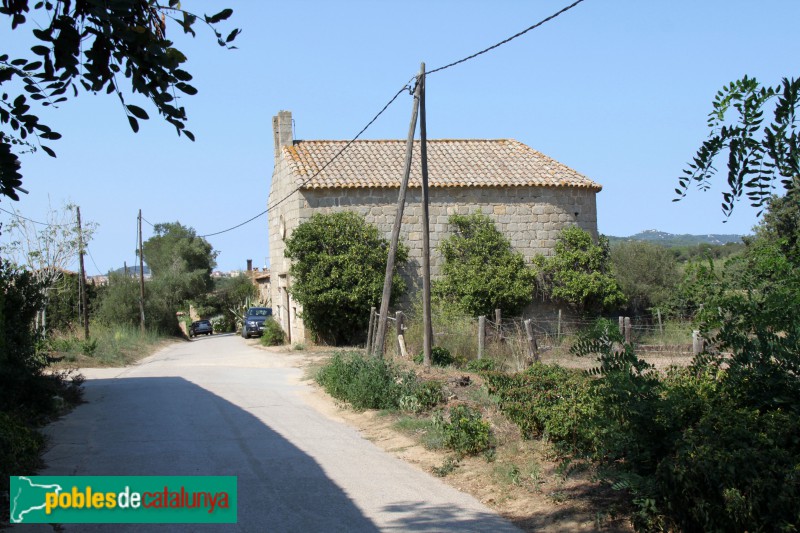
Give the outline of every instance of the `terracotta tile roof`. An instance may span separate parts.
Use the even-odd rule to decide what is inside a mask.
[[[599,192],[602,187],[569,167],[515,140],[502,139],[498,140],[428,140],[429,182],[431,187],[502,187],[525,186],[567,187],[589,188]],[[380,187],[399,188],[404,165],[405,140],[364,140],[355,142],[327,167],[305,184],[302,188],[375,188]],[[347,141],[301,140],[283,148],[283,156],[288,162],[298,184],[310,178],[346,145]],[[419,160],[419,141],[415,141],[411,176],[409,186],[418,187],[422,184]]]

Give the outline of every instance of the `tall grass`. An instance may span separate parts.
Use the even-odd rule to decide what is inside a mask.
[[[165,335],[150,331],[141,332],[139,328],[126,325],[118,325],[110,326],[97,323],[90,326],[90,340],[84,340],[81,335],[73,332],[63,333],[57,333],[47,340],[47,347],[56,359],[67,365],[92,366],[125,366],[149,355],[161,344],[166,340]]]

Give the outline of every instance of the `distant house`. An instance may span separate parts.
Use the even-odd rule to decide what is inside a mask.
[[[474,139],[470,140],[428,140],[428,157],[430,188],[431,273],[434,278],[439,272],[442,259],[435,247],[452,233],[447,218],[453,214],[470,214],[480,211],[490,216],[515,249],[529,259],[538,254],[550,255],[561,229],[570,225],[580,226],[597,237],[596,195],[601,186],[572,169],[517,141],[508,139]],[[301,309],[286,290],[292,285],[289,273],[290,261],[284,257],[284,242],[296,227],[314,214],[349,210],[360,214],[389,238],[395,217],[398,192],[403,172],[405,140],[357,140],[333,162],[324,167],[348,142],[340,140],[294,140],[291,112],[282,110],[273,119],[275,163],[268,206],[276,206],[269,211],[270,264],[273,276],[272,295],[274,314],[293,342],[305,338],[305,332],[299,314]],[[400,239],[409,247],[409,263],[403,273],[412,288],[420,286],[421,228],[419,143],[417,141]]]
[[[271,306],[272,299],[271,294],[271,277],[269,269],[265,267],[262,271],[257,267],[252,267],[252,260],[248,259],[247,262],[247,275],[257,290],[256,301],[260,305],[267,306]]]

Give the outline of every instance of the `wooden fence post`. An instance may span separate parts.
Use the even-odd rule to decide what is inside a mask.
[[[396,311],[395,317],[396,325],[397,342],[398,350],[398,354],[402,355],[404,351],[401,340],[404,333],[404,315],[402,311]]]
[[[502,320],[502,316],[501,309],[495,309],[495,319],[496,333],[498,342],[502,341],[502,325],[501,327]]]
[[[703,352],[704,346],[704,341],[701,335],[699,330],[693,330],[692,337],[692,342],[693,354],[697,355]]]
[[[618,320],[619,333],[624,336],[625,329],[624,328],[624,316],[620,316],[619,315]]]
[[[484,354],[485,338],[486,316],[480,315],[478,321],[478,359],[482,359]]]
[[[562,315],[562,311],[561,309],[558,310],[557,333],[556,339],[560,340],[561,336],[561,331]]]
[[[662,346],[664,343],[664,333],[662,319],[660,309],[657,309],[657,315],[659,330]]]
[[[529,359],[533,362],[538,362],[539,360],[538,346],[535,338],[533,333],[532,322],[529,318],[524,321],[524,325],[528,342],[528,355]]]
[[[631,344],[632,334],[631,317],[624,317],[624,338],[626,344]]]
[[[370,310],[370,316],[369,320],[368,333],[366,345],[366,353],[368,356],[371,355],[371,351],[374,332],[375,318],[376,307],[372,306]]]

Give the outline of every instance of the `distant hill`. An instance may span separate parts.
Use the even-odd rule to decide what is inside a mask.
[[[610,243],[629,241],[643,241],[661,245],[666,247],[693,246],[704,243],[716,245],[723,245],[729,243],[741,243],[743,236],[734,234],[716,234],[698,235],[684,234],[680,235],[672,234],[655,230],[646,230],[637,234],[627,237],[622,237],[608,236]]]
[[[130,275],[138,275],[139,271],[139,264],[135,265],[131,265],[127,267],[128,273]],[[111,271],[111,273],[120,274],[124,274],[125,267],[124,266]],[[143,269],[145,276],[150,275],[150,269],[146,264]]]

